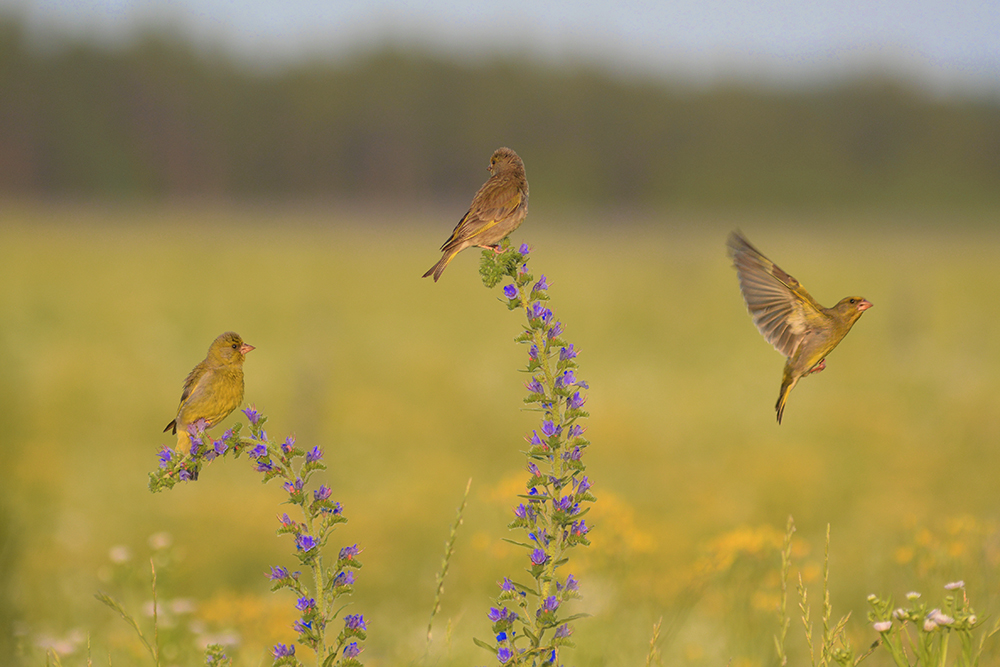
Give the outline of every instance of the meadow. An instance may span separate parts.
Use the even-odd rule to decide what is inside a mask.
[[[174,664],[204,664],[187,653],[208,636],[235,639],[236,665],[266,665],[271,644],[293,640],[294,600],[286,591],[271,595],[265,574],[272,565],[291,565],[289,539],[274,536],[284,494],[277,484],[263,485],[246,460],[215,462],[197,480],[154,495],[146,487],[186,375],[218,333],[234,329],[256,348],[246,362],[246,399],[269,417],[269,434],[324,448],[330,468],[322,476],[349,518],[334,538],[365,550],[350,610],[369,619],[364,664],[496,664],[471,638],[491,639],[487,613],[498,581],[524,570],[523,551],[502,541],[525,480],[523,436],[537,426],[537,416],[523,410],[525,350],[512,342],[523,324],[478,277],[479,252],[462,252],[437,284],[421,278],[462,211],[251,205],[76,206],[5,203],[0,228],[0,452],[0,623],[14,629],[11,650],[25,664],[44,664],[46,647],[56,647],[63,665],[86,665],[86,636],[96,664],[150,664],[125,623],[93,596],[107,590],[141,615],[149,599],[149,558],[155,554],[165,639],[172,626]],[[551,304],[579,352],[580,376],[588,381],[588,473],[595,493],[590,547],[577,549],[568,568],[582,582],[575,636],[566,665],[643,665],[656,620],[661,665],[775,665],[782,539],[788,516],[795,518],[792,579],[800,572],[815,605],[821,600],[826,526],[831,525],[830,594],[835,617],[851,613],[847,633],[860,653],[878,637],[865,617],[871,592],[901,600],[910,590],[936,601],[947,582],[962,579],[975,608],[991,625],[1000,607],[997,478],[1000,467],[1000,235],[995,213],[802,212],[764,215],[697,211],[658,216],[612,211],[577,214],[535,206],[513,240],[531,245],[531,270],[550,281]],[[725,252],[725,235],[736,227],[826,306],[857,293],[875,304],[827,361],[827,370],[798,384],[779,427],[773,411],[783,360],[752,327]],[[446,537],[469,478],[471,489],[430,645],[425,636]],[[800,623],[794,617],[787,642],[791,665],[809,664]],[[987,641],[984,665],[1000,661],[1000,637]],[[864,665],[892,664],[878,651]],[[789,608],[798,613],[794,581],[790,581]]]

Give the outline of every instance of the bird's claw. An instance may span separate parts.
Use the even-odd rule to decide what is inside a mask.
[[[821,359],[819,363],[810,370],[807,374],[817,373],[823,371],[825,368],[825,359]]]

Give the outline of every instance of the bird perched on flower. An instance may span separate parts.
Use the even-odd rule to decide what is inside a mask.
[[[445,268],[457,253],[471,246],[496,249],[501,240],[518,228],[524,220],[527,212],[529,190],[522,159],[512,150],[503,146],[493,153],[488,169],[492,174],[475,195],[468,211],[457,224],[451,235],[441,248],[444,256],[421,277],[433,275],[435,283],[439,279]]]
[[[841,342],[864,311],[873,306],[870,302],[859,296],[846,297],[831,309],[819,305],[796,279],[781,269],[761,253],[740,232],[732,232],[727,240],[728,250],[737,271],[741,291],[752,319],[763,337],[787,358],[776,408],[777,420],[780,425],[786,402],[791,391],[800,378],[811,373],[822,371],[825,367],[825,357]]]
[[[244,392],[244,382],[243,365],[246,354],[256,348],[245,343],[237,333],[227,332],[217,337],[210,346],[207,356],[190,372],[185,381],[176,417],[165,427],[164,432],[170,431],[178,436],[177,450],[183,453],[190,453],[190,436],[188,432],[189,425],[203,419],[206,424],[206,429],[216,425],[224,419],[242,403]]]

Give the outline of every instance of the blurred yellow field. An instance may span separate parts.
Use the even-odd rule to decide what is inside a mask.
[[[370,619],[365,665],[494,663],[470,638],[491,639],[487,612],[498,581],[525,568],[523,551],[502,541],[526,476],[521,449],[538,416],[523,410],[525,350],[512,342],[523,322],[479,282],[477,249],[459,254],[438,284],[420,279],[457,219],[457,210],[407,221],[401,212],[261,206],[74,207],[5,205],[0,233],[0,397],[4,466],[0,467],[0,621],[15,623],[26,655],[40,665],[43,646],[62,638],[63,664],[85,664],[85,636],[90,633],[96,664],[145,664],[126,625],[92,596],[103,589],[140,611],[148,595],[148,556],[159,545],[158,593],[162,603],[176,602],[177,625],[197,636],[239,636],[238,664],[260,665],[270,644],[293,640],[294,600],[286,591],[271,595],[265,574],[272,565],[292,566],[290,539],[274,536],[284,494],[276,483],[265,487],[245,459],[217,461],[195,482],[155,495],[146,489],[186,374],[220,332],[234,330],[257,349],[246,361],[246,400],[267,415],[270,435],[324,448],[330,468],[323,476],[350,520],[336,538],[365,549],[350,612]],[[568,568],[581,582],[576,644],[566,664],[642,665],[654,622],[662,616],[663,665],[774,665],[781,541],[789,514],[797,524],[792,577],[800,570],[818,606],[826,525],[831,523],[830,586],[835,616],[852,612],[848,632],[860,652],[878,637],[865,618],[870,592],[901,598],[911,589],[937,600],[945,583],[962,578],[980,616],[1000,610],[995,578],[1000,560],[996,480],[1000,467],[1000,231],[994,213],[955,222],[946,212],[913,219],[881,213],[733,217],[721,214],[631,217],[618,212],[579,217],[538,206],[512,240],[531,244],[530,271],[548,276],[552,307],[580,354],[580,376],[589,381],[588,472],[598,499],[590,516],[592,547],[577,550]],[[724,251],[725,235],[737,227],[825,305],[858,293],[875,304],[828,360],[827,370],[798,384],[779,427],[773,415],[783,360],[753,329]],[[428,652],[425,635],[445,538],[469,477],[473,486]],[[787,641],[793,664],[807,663],[800,623],[795,618]],[[891,664],[878,653],[864,664]],[[788,608],[798,610],[793,583]]]

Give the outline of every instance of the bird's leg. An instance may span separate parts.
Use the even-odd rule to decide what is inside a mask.
[[[820,360],[820,362],[810,370],[807,374],[817,373],[823,371],[825,368],[825,358]]]

